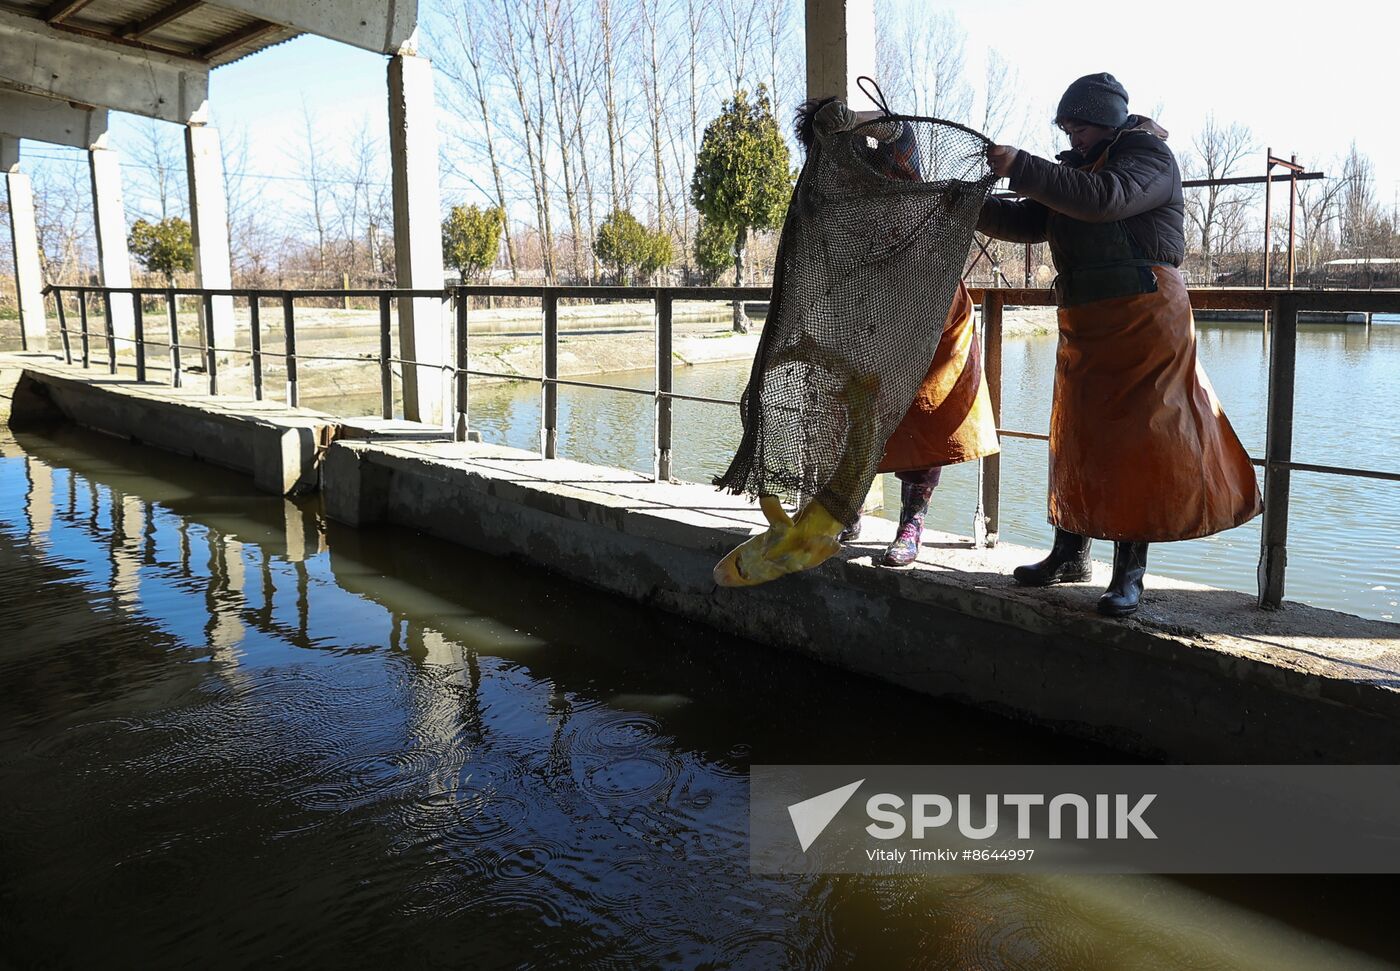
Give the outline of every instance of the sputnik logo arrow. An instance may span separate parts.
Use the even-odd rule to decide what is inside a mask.
[[[788,811],[804,854],[859,788],[866,780],[862,779],[788,806]]]

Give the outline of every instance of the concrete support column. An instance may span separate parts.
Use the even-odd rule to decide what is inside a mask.
[[[47,350],[46,320],[43,293],[43,279],[31,184],[28,176],[19,169],[19,139],[0,135],[0,168],[4,171],[6,180],[23,349],[28,351]]]
[[[807,61],[807,98],[838,96],[859,111],[876,107],[857,87],[855,79],[862,75],[876,77],[874,0],[805,0],[806,53]]]
[[[107,137],[104,133],[89,149],[92,194],[99,263],[99,278],[102,285],[110,287],[131,287],[132,281],[118,154],[106,147]],[[135,327],[131,300],[125,296],[114,295],[111,301],[112,323],[119,354],[134,356]]]
[[[226,289],[231,287],[231,265],[228,237],[228,222],[220,139],[216,129],[202,123],[192,122],[186,125],[187,168],[190,199],[191,226],[195,255],[196,285],[201,288]],[[217,296],[213,301],[215,345],[220,348],[234,347],[233,300],[228,296]],[[207,327],[202,304],[200,314],[202,326]]]
[[[437,151],[432,75],[429,61],[406,49],[390,59],[388,71],[390,136],[397,282],[400,288],[440,289],[444,284]],[[445,309],[442,300],[430,298],[399,301],[400,358],[430,366],[402,367],[405,418],[435,424],[441,421],[443,375],[439,368],[445,361]]]

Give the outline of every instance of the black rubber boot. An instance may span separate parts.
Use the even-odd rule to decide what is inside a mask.
[[[845,544],[854,542],[858,540],[861,532],[861,520],[857,519],[855,523],[846,527],[839,533],[837,538],[840,543]]]
[[[1146,565],[1148,544],[1144,542],[1121,542],[1115,542],[1115,549],[1112,579],[1109,586],[1098,602],[1098,612],[1106,616],[1121,617],[1134,613],[1138,608],[1143,591],[1143,581]]]
[[[1013,571],[1013,577],[1020,585],[1040,587],[1072,582],[1080,582],[1090,579],[1092,575],[1092,562],[1090,558],[1091,538],[1056,528],[1052,549],[1046,558],[1035,564],[1018,567]]]

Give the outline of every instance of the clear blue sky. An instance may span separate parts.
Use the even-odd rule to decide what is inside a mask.
[[[1267,6],[1226,0],[1183,0],[1166,6],[1080,0],[1064,5],[1016,0],[942,0],[927,7],[953,12],[968,33],[968,73],[980,80],[986,48],[994,45],[1016,68],[1035,117],[1047,117],[1065,83],[1081,73],[1108,69],[1124,82],[1138,111],[1158,107],[1179,154],[1210,110],[1223,122],[1240,121],[1252,127],[1261,157],[1266,144],[1282,155],[1295,150],[1309,166],[1325,166],[1354,139],[1376,164],[1378,198],[1388,203],[1400,185],[1400,130],[1394,124],[1393,46],[1400,33],[1400,6],[1345,0],[1322,7],[1283,0]],[[279,178],[257,181],[272,198],[298,193],[296,157],[304,151],[303,103],[316,115],[324,151],[333,159],[342,158],[353,132],[363,124],[380,139],[386,138],[386,58],[320,39],[300,38],[213,72],[211,95],[215,124],[248,132],[250,147],[246,170]],[[116,147],[133,138],[137,120],[119,116],[114,125]],[[452,198],[469,190],[459,181],[450,180],[444,195]]]

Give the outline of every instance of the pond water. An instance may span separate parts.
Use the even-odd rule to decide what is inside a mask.
[[[398,530],[352,530],[324,522],[315,504],[256,494],[246,481],[210,467],[74,429],[0,440],[0,898],[0,967],[366,966],[807,968],[876,967],[1095,969],[1387,968],[1400,949],[1389,927],[1393,882],[1379,879],[963,876],[942,879],[772,878],[747,871],[747,771],[754,762],[1106,762],[1122,756],[730,639],[510,564]]]

